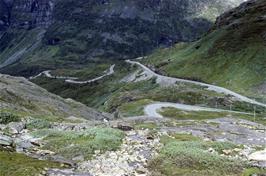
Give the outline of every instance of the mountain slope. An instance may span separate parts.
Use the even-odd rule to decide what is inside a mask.
[[[52,69],[87,62],[93,62],[91,58],[117,59],[132,58],[149,53],[155,48],[162,46],[170,46],[176,42],[185,41],[193,41],[209,30],[215,18],[220,14],[236,6],[245,0],[168,0],[164,1],[158,0],[148,0],[144,2],[141,0],[101,0],[103,1],[94,0],[90,1],[82,0],[75,1],[71,0],[45,0],[39,1],[35,0],[13,1],[1,0],[0,7],[6,10],[0,16],[0,23],[3,24],[0,28],[4,33],[0,42],[1,46],[0,51],[0,68],[2,72],[17,75],[29,76],[32,72],[36,73],[45,69]],[[7,68],[2,68],[13,63],[17,63]],[[34,48],[31,47],[33,43],[37,43]],[[27,40],[30,35],[32,40]],[[46,32],[42,32],[44,28]]]
[[[250,1],[243,4],[239,7],[227,12],[217,19],[215,25],[209,33],[201,39],[191,44],[179,44],[172,48],[159,50],[142,62],[153,67],[159,72],[178,77],[183,77],[198,80],[223,86],[247,95],[258,97],[263,97],[266,92],[265,86],[266,84],[266,35],[265,31],[266,25],[266,2],[263,0],[259,0],[255,1]]]
[[[0,106],[1,110],[5,110],[4,109],[22,113],[22,112],[41,116],[45,115],[46,116],[69,117],[72,116],[89,119],[101,119],[105,118],[105,115],[82,104],[70,99],[64,99],[60,97],[50,93],[36,85],[28,81],[24,78],[18,78],[0,74]]]

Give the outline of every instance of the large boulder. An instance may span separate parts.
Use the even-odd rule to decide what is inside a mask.
[[[0,146],[11,146],[13,142],[12,138],[8,136],[1,134],[0,135]]]
[[[9,132],[9,133],[14,134],[18,134],[22,132],[22,130],[23,130],[26,128],[26,124],[23,122],[12,122],[10,123],[9,123],[7,127]]]

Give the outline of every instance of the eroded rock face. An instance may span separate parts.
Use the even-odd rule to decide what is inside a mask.
[[[52,20],[52,13],[54,5],[53,0],[0,0],[0,31],[4,30],[8,27],[16,27],[30,29],[28,28],[41,27],[48,27]]]
[[[50,45],[56,45],[60,46],[59,53],[65,53],[65,55],[69,55],[67,47],[71,46],[71,52],[74,51],[77,56],[77,60],[96,57],[122,59],[134,58],[148,54],[154,49],[163,46],[170,46],[177,42],[188,41],[192,41],[197,39],[210,29],[215,18],[222,13],[238,5],[245,0],[144,0],[75,0],[77,1],[69,0],[0,0],[0,31],[6,30],[8,27],[18,29],[22,28],[31,29],[37,27],[46,27],[47,31],[43,40],[43,46]],[[17,45],[6,41],[10,37],[6,37],[2,45],[7,47]],[[78,42],[79,46],[75,47]]]

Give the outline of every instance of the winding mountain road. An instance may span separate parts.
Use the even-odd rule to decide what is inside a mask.
[[[35,79],[43,75],[48,78],[55,79],[64,79],[65,81],[66,82],[72,84],[86,84],[90,83],[95,82],[102,79],[107,76],[109,76],[113,74],[114,74],[114,72],[115,64],[110,66],[109,70],[107,70],[106,69],[105,74],[104,74],[100,76],[89,80],[83,81],[75,81],[79,78],[75,77],[61,76],[55,76],[51,75],[51,70],[44,71],[35,76],[28,78],[31,80]]]
[[[221,93],[232,96],[236,98],[240,101],[241,101],[264,107],[266,107],[266,104],[259,102],[256,101],[244,96],[225,88],[213,85],[195,81],[182,79],[164,76],[156,73],[146,66],[138,62],[129,60],[126,60],[126,62],[131,64],[140,66],[145,72],[157,78],[156,81],[157,83],[162,84],[174,84],[177,82],[189,83],[205,87],[209,90],[214,91],[218,93]]]
[[[199,111],[216,112],[224,112],[233,113],[242,114],[251,115],[253,114],[242,112],[236,111],[232,111],[219,109],[203,107],[199,106],[189,105],[175,103],[161,102],[157,102],[159,103],[155,103],[147,105],[144,109],[144,112],[146,116],[152,117],[163,118],[163,117],[159,112],[162,108],[166,108],[170,107],[182,110],[189,111]]]
[[[109,69],[109,71],[108,71],[103,75],[90,80],[84,81],[76,81],[72,79],[67,79],[65,82],[73,84],[86,84],[94,82],[102,79],[107,76],[109,76],[115,73],[114,72],[115,65],[112,65]]]

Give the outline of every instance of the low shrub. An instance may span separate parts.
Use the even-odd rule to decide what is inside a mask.
[[[27,129],[41,129],[50,128],[51,126],[50,122],[46,120],[42,119],[35,119],[33,120],[27,124]]]
[[[33,131],[33,135],[37,137],[43,137],[46,143],[42,148],[53,151],[60,154],[68,159],[71,159],[77,156],[84,156],[85,159],[90,159],[94,153],[95,150],[99,150],[102,152],[108,151],[112,151],[118,149],[122,142],[124,135],[122,131],[116,129],[106,128],[98,128],[96,127],[82,132],[64,131],[60,131],[45,129],[34,132]]]
[[[19,116],[12,113],[6,112],[0,112],[0,124],[7,124],[12,122],[16,122],[20,121],[20,117]]]
[[[164,147],[160,151],[158,156],[152,160],[149,164],[149,168],[155,172],[153,173],[160,174],[170,176],[182,175],[186,175],[209,176],[207,175],[216,176],[221,176],[236,175],[242,172],[246,165],[247,164],[243,161],[229,158],[221,156],[217,153],[212,153],[208,152],[208,148],[213,148],[217,150],[231,149],[236,146],[229,143],[207,142],[201,141],[193,137],[189,137],[189,135],[176,135],[175,139],[171,138],[163,138]]]

